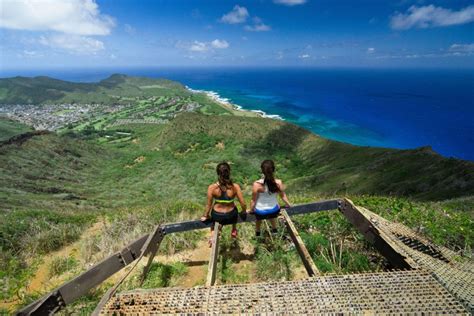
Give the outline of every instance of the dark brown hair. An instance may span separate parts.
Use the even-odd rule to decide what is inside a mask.
[[[223,188],[228,188],[226,187],[232,186],[233,183],[230,177],[230,173],[231,169],[229,164],[226,162],[222,162],[217,165],[216,170],[218,177],[218,179],[219,185],[222,191],[224,191]]]
[[[261,170],[264,176],[264,182],[268,187],[268,188],[271,193],[275,193],[280,191],[280,189],[277,184],[274,177],[275,167],[274,162],[271,160],[264,160],[261,164]]]

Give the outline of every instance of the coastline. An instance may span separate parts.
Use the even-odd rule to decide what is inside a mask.
[[[249,116],[254,116],[273,119],[284,121],[284,118],[279,115],[273,114],[268,114],[261,110],[251,110],[245,109],[241,106],[230,102],[230,100],[219,95],[217,92],[209,90],[201,90],[190,88],[189,86],[185,86],[186,89],[192,93],[203,93],[212,100],[227,109],[233,112],[237,112],[236,115],[241,115],[247,113],[252,115]]]

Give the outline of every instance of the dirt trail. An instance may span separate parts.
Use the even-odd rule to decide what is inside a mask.
[[[30,294],[31,293],[42,292],[51,288],[61,282],[60,278],[51,278],[49,275],[49,268],[53,260],[59,258],[72,257],[79,260],[78,256],[80,241],[84,239],[92,236],[97,234],[102,230],[104,226],[104,222],[99,221],[85,231],[81,236],[79,240],[57,251],[49,253],[48,255],[44,257],[43,261],[38,268],[34,276],[29,284],[26,289],[26,293]]]
[[[180,262],[186,265],[188,268],[186,276],[182,277],[177,286],[186,287],[191,287],[205,284],[208,270],[208,265],[211,249],[208,244],[207,240],[202,240],[197,244],[196,248],[178,253],[170,256],[164,255],[157,255],[154,260],[156,262],[165,263]],[[254,251],[252,246],[247,243],[242,243],[238,246],[233,248],[228,253],[234,262],[232,266],[237,273],[247,273],[254,270],[253,255]],[[253,273],[249,273],[252,275],[252,280],[248,280],[253,282]]]
[[[55,259],[63,257],[72,257],[78,259],[78,254],[81,240],[97,234],[104,228],[104,221],[99,221],[85,231],[77,241],[58,250],[50,253],[42,258],[42,260],[30,282],[23,291],[22,295],[29,295],[37,293],[43,293],[61,284],[65,281],[67,274],[64,274],[59,277],[50,277],[49,272],[51,262]],[[20,303],[20,299],[12,299],[14,300],[0,301],[0,308],[6,308],[7,310],[11,310]]]

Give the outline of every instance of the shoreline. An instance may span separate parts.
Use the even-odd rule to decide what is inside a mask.
[[[225,98],[221,96],[216,92],[211,90],[202,90],[194,89],[188,86],[185,86],[186,89],[192,93],[202,93],[209,97],[212,100],[224,107],[229,108],[234,111],[243,112],[249,112],[259,117],[274,119],[284,121],[285,119],[279,115],[273,114],[268,114],[261,110],[251,110],[245,109],[241,106],[230,102],[229,98]]]

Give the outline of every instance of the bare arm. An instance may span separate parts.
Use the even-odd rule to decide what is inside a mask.
[[[282,181],[280,179],[277,183],[280,189],[280,190],[279,194],[281,198],[284,202],[285,203],[285,207],[290,207],[291,205],[289,201],[285,191],[285,187]]]
[[[213,189],[212,185],[211,184],[208,188],[207,195],[207,201],[205,209],[205,214],[201,217],[201,221],[204,221],[208,219],[212,207],[213,197],[212,193]]]
[[[250,207],[249,211],[252,212],[256,211],[255,210],[256,202],[258,195],[258,184],[256,183],[254,183],[252,187],[252,198]]]
[[[236,194],[242,209],[242,212],[245,212],[246,210],[247,209],[245,200],[244,200],[242,192],[240,186],[238,184],[234,184],[234,186],[236,190]]]

